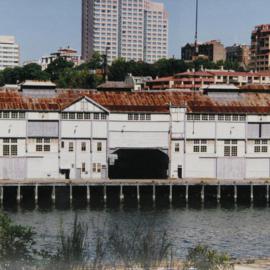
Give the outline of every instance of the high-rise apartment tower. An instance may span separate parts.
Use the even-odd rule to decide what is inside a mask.
[[[82,0],[82,56],[83,60],[89,60],[94,52],[98,52],[102,54],[107,53],[109,63],[119,57],[125,58],[127,60],[144,61],[152,63],[162,58],[166,58],[168,54],[168,15],[162,3],[156,3],[149,0]]]
[[[0,36],[0,70],[2,70],[6,68],[12,68],[18,66],[19,66],[19,61],[20,57],[19,50],[19,46],[15,41],[15,37],[13,36]]]

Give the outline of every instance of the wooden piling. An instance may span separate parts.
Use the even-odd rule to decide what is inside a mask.
[[[52,198],[52,203],[55,204],[56,198],[56,192],[55,185],[53,185],[52,189],[51,200]]]
[[[206,185],[202,184],[201,191],[201,202],[204,203],[205,199],[205,186]]]
[[[137,199],[138,205],[140,202],[140,187],[141,186],[137,185]]]
[[[237,186],[234,182],[234,203],[237,203]]]
[[[186,182],[185,191],[185,200],[187,204],[189,200],[189,186]]]
[[[253,203],[254,199],[254,189],[252,181],[250,184],[250,199],[251,205]]]
[[[218,184],[217,189],[217,203],[220,203],[221,197],[221,186],[222,185]]]
[[[21,187],[19,184],[17,187],[17,203],[20,203],[21,199]]]
[[[35,205],[39,204],[38,203],[38,184],[36,184],[35,187]]]
[[[103,191],[104,203],[108,202],[107,201],[107,188],[106,183],[103,187]]]
[[[124,199],[123,187],[124,186],[120,185],[120,202],[123,203]]]
[[[153,202],[155,205],[156,197],[156,187],[154,184],[152,187],[153,191],[152,196]]]
[[[170,205],[172,203],[173,195],[172,190],[173,192],[172,188],[172,184],[170,184],[169,189],[169,199]]]

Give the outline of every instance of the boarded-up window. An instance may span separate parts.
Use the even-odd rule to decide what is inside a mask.
[[[250,138],[259,138],[260,136],[260,124],[258,123],[248,123],[247,137]]]
[[[262,137],[265,138],[270,138],[270,124],[265,124],[267,123],[263,124],[262,125]]]
[[[54,121],[31,121],[29,122],[28,123],[28,136],[31,137],[58,137],[58,122]]]

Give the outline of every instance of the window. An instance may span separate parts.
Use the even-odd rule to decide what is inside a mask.
[[[83,120],[83,113],[77,113],[77,119],[81,120],[82,118]]]
[[[98,142],[97,145],[97,151],[100,152],[102,151],[102,142]]]
[[[11,114],[11,118],[16,119],[18,118],[18,112],[12,112]]]
[[[84,119],[91,119],[91,113],[84,113]]]
[[[218,120],[220,121],[224,121],[224,115],[218,115]]]
[[[86,142],[82,142],[81,145],[81,151],[84,152],[86,151]]]
[[[94,118],[95,120],[99,120],[100,118],[100,114],[98,113],[94,113]]]
[[[208,119],[208,115],[207,114],[203,114],[202,116],[202,120],[205,121],[209,120]]]
[[[65,145],[64,141],[61,141],[61,148],[64,148],[65,146]]]
[[[179,152],[180,150],[180,144],[179,143],[175,143],[175,152]]]
[[[224,156],[238,156],[238,145],[237,147],[238,141],[236,140],[225,140],[224,143]]]
[[[82,163],[82,167],[81,171],[83,172],[87,171],[86,170],[85,162]]]
[[[69,149],[68,147],[69,151],[69,152],[73,152],[74,150],[74,146],[73,142],[69,142]]]
[[[51,148],[50,143],[51,143],[51,139],[49,138],[36,138],[36,152],[50,152]]]
[[[73,119],[71,120],[75,119],[75,113],[69,113],[69,119]]]
[[[268,140],[254,140],[254,153],[267,153],[268,151]]]
[[[139,113],[141,114],[137,113],[134,113],[136,114],[128,114],[128,120],[129,120],[133,121],[131,120],[140,121],[138,120],[143,121],[150,121],[151,119],[151,114]]]
[[[68,119],[68,113],[62,113],[62,119]]]
[[[100,173],[101,171],[101,164],[99,163],[93,163],[93,172],[96,173]]]
[[[107,119],[107,115],[105,113],[101,113],[101,118],[102,120],[106,120]]]
[[[17,147],[18,140],[13,138],[12,139],[6,138],[4,138],[3,141],[3,156],[17,156],[18,154],[18,145]]]
[[[9,118],[9,114],[10,116],[9,112],[3,112],[3,118]]]
[[[207,152],[207,140],[194,140],[193,145],[193,152],[196,153],[200,152],[205,153]]]

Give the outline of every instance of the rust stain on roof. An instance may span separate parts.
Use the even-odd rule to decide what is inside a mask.
[[[0,91],[0,110],[14,110],[37,111],[60,111],[72,104],[82,97],[87,97],[104,107],[113,112],[150,112],[163,113],[169,111],[169,106],[187,107],[188,112],[223,113],[254,113],[263,114],[270,113],[270,94],[266,93],[240,93],[235,100],[231,98],[228,100],[216,99],[199,92],[185,92],[175,91],[153,92],[101,92],[85,90],[61,90],[54,98],[33,98],[22,96],[20,92],[7,90],[5,91]]]

